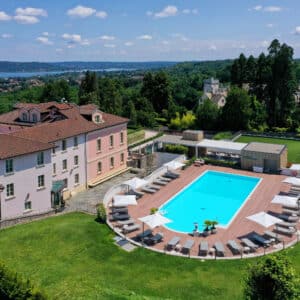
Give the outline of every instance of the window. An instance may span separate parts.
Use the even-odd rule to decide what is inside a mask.
[[[95,121],[96,123],[100,123],[100,116],[98,115],[95,116]]]
[[[67,141],[66,140],[62,140],[62,151],[65,151],[67,148]]]
[[[7,197],[13,197],[14,195],[14,185],[12,182],[11,184],[7,184],[6,187],[6,193]]]
[[[63,180],[64,184],[64,188],[67,189],[68,187],[68,179],[66,178],[64,179]]]
[[[114,168],[114,157],[111,157],[110,160],[110,168]]]
[[[56,153],[56,149],[54,148],[52,148],[52,154],[55,155]]]
[[[79,184],[79,174],[75,174],[74,179],[75,184]]]
[[[31,201],[26,201],[25,204],[25,210],[31,210],[32,209],[32,205]]]
[[[76,154],[76,156],[74,156],[74,165],[77,166],[78,166],[79,162],[79,158]]]
[[[44,152],[41,152],[37,154],[37,165],[39,166],[44,164]]]
[[[27,113],[22,113],[22,119],[23,121],[27,121]]]
[[[53,163],[52,170],[53,175],[57,174],[56,173],[56,163]]]
[[[37,121],[37,116],[38,115],[34,114],[32,116],[32,122],[36,123]]]
[[[64,159],[62,162],[62,168],[63,170],[67,170],[67,159]]]
[[[120,156],[120,161],[122,165],[124,162],[124,153],[121,153]]]
[[[97,152],[100,152],[101,150],[101,139],[99,139],[101,138],[97,139]]]
[[[113,147],[114,145],[114,139],[113,135],[110,135],[110,147]]]
[[[74,147],[78,147],[78,137],[76,137],[78,136],[74,137]]]
[[[13,163],[13,159],[9,159],[7,160],[6,161],[6,173],[12,173],[14,170]]]
[[[40,175],[39,177],[38,175],[38,187],[40,188],[45,186],[45,184],[44,175]]]
[[[123,144],[124,142],[124,132],[121,132],[120,135],[120,143]]]
[[[97,172],[100,173],[102,172],[102,163],[100,162],[98,162],[97,167]]]

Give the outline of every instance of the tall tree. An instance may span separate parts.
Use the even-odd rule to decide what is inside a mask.
[[[207,99],[197,108],[196,115],[196,122],[197,128],[207,130],[212,130],[216,129],[219,114],[219,110],[216,104],[211,101],[211,100]]]
[[[97,74],[94,72],[86,71],[85,76],[80,85],[78,96],[79,98],[79,104],[81,105],[89,103],[97,103],[98,101],[97,97],[98,89],[98,83]]]
[[[234,60],[231,70],[231,80],[234,85],[239,85],[237,86],[242,87],[243,83],[247,83],[247,59],[243,53],[241,53],[238,59]]]

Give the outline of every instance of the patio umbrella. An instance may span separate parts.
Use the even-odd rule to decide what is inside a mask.
[[[300,171],[300,164],[292,164],[289,169],[291,170]]]
[[[148,181],[145,180],[137,177],[135,177],[131,179],[124,182],[123,183],[123,184],[127,184],[128,185],[132,188],[134,189],[138,189],[148,184]]]
[[[299,205],[299,199],[297,197],[293,197],[280,195],[276,195],[271,202],[271,203],[284,205],[291,206],[295,206]]]
[[[184,166],[184,164],[177,161],[173,161],[175,160],[171,161],[167,163],[166,163],[163,165],[169,169],[171,169],[175,170],[180,168]]]
[[[286,183],[288,183],[296,186],[300,186],[300,178],[293,177],[289,177],[285,179],[281,182]]]
[[[246,218],[248,219],[259,224],[264,227],[267,228],[277,223],[283,222],[284,221],[279,218],[275,217],[267,213],[263,212],[259,212],[259,213],[249,216]]]
[[[136,205],[137,205],[136,196],[134,195],[115,195],[113,198],[113,206],[117,207],[119,206]]]
[[[143,217],[139,218],[140,222],[141,220],[143,224],[143,235],[144,233],[144,224],[146,224],[152,229],[159,226],[172,222],[173,221],[163,216],[158,212],[157,213]],[[142,244],[144,240],[144,238],[143,237],[142,240]]]

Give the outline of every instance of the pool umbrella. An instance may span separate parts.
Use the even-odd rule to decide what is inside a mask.
[[[286,183],[288,183],[296,186],[300,186],[300,178],[293,177],[289,177],[285,179],[281,182]]]
[[[134,189],[138,189],[148,184],[148,180],[147,182],[146,180],[136,177],[133,178],[122,183],[127,185],[131,186],[130,187]]]
[[[154,214],[139,218],[140,222],[141,220],[143,224],[143,236],[144,234],[144,224],[146,224],[152,229],[159,226],[172,222],[173,221],[163,216],[158,212],[157,212]],[[142,239],[142,244],[144,240],[144,236]]]
[[[115,195],[113,198],[113,206],[117,207],[120,206],[137,205],[136,196],[134,195]]]
[[[299,205],[299,199],[297,197],[293,197],[281,195],[276,195],[271,202],[271,203],[276,204],[278,204],[290,206],[295,206]]]
[[[267,228],[277,223],[283,222],[284,221],[267,213],[263,212],[259,212],[259,213],[249,216],[246,218],[248,219],[259,224],[264,227]]]
[[[173,161],[175,160],[171,161],[167,163],[166,163],[163,165],[169,169],[171,169],[175,170],[180,168],[184,166],[184,164],[177,161]]]

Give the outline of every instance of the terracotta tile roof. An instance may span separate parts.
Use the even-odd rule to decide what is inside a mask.
[[[5,124],[0,124],[0,134],[6,134],[18,131],[19,130],[23,129],[23,127],[22,126],[18,126]]]
[[[39,142],[41,141],[36,141],[28,140],[24,138],[14,136],[10,134],[1,134],[0,137],[0,159],[5,159],[14,157],[26,154],[42,151],[53,148],[53,144],[45,143]]]
[[[14,108],[19,109],[23,108],[28,109],[36,108],[37,109],[41,112],[48,112],[50,108],[54,106],[61,110],[69,109],[73,107],[73,104],[65,103],[60,103],[53,101],[49,102],[43,103],[18,103],[14,105]]]

